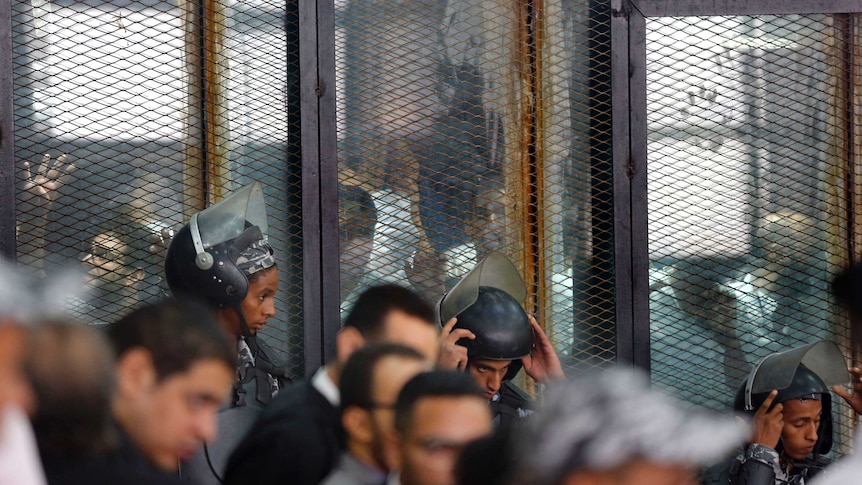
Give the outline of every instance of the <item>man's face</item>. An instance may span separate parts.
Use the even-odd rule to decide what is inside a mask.
[[[111,293],[115,294],[124,290],[129,286],[133,286],[141,279],[133,277],[138,270],[131,263],[129,255],[132,250],[113,233],[103,233],[94,237],[91,243],[90,251],[82,260],[88,264],[87,275],[88,285],[105,293]]]
[[[809,454],[813,452],[818,438],[818,431],[821,419],[822,407],[821,401],[813,400],[804,401],[796,399],[783,402],[783,412],[784,426],[781,437],[785,454],[794,459],[803,459]]]
[[[485,396],[490,400],[499,391],[512,362],[511,360],[470,359],[468,366],[470,374],[485,393]]]
[[[376,366],[373,373],[372,399],[375,405],[368,412],[371,431],[371,440],[367,445],[369,454],[379,469],[385,470],[389,469],[384,453],[384,444],[391,436],[394,431],[394,404],[401,389],[407,381],[420,372],[430,370],[430,365],[426,362],[395,356],[391,356],[381,360]]]
[[[694,471],[685,466],[679,465],[658,464],[644,460],[635,460],[615,469],[607,471],[585,471],[573,473],[562,481],[562,485],[695,485],[697,481]]]
[[[399,310],[393,310],[387,315],[383,325],[383,332],[378,341],[401,344],[414,349],[427,357],[429,362],[436,362],[439,347],[438,340],[439,334],[436,326],[420,318],[409,315]]]
[[[489,408],[486,402],[479,398],[471,396],[460,397],[429,397],[420,399],[414,407],[409,428],[400,436],[399,449],[401,461],[401,485],[451,485],[455,483],[454,468],[461,451],[469,442],[492,433],[492,422]]]
[[[204,359],[194,363],[187,371],[170,375],[143,388],[135,398],[136,415],[123,422],[132,439],[155,466],[170,472],[177,468],[178,460],[187,460],[205,442],[214,441],[217,432],[216,417],[220,405],[226,398],[234,378],[234,371],[221,361],[213,359]]]

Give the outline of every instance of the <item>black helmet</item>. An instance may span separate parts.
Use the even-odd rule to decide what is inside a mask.
[[[457,315],[458,320],[454,328],[464,328],[473,332],[476,336],[475,340],[461,339],[456,343],[468,348],[468,358],[512,361],[503,380],[509,380],[515,376],[522,367],[520,359],[530,354],[532,341],[532,329],[527,315],[520,303],[503,290],[482,285],[479,289],[477,300],[469,307]]]
[[[456,286],[442,298],[438,308],[441,324],[454,317],[458,319],[454,328],[466,328],[476,335],[476,340],[460,339],[457,344],[468,348],[468,357],[495,360],[512,360],[503,381],[512,379],[523,366],[520,359],[530,354],[532,342],[532,329],[527,315],[520,303],[526,296],[526,289],[520,275],[510,261],[500,253],[492,252],[472,269]]]
[[[818,440],[813,451],[817,454],[824,454],[830,451],[833,439],[833,425],[830,386],[847,382],[849,377],[842,354],[834,343],[827,341],[822,341],[780,353],[770,355],[760,361],[739,388],[734,401],[734,407],[736,411],[754,414],[764,402],[772,390],[779,390],[774,403],[781,403],[810,396],[811,399],[819,399],[822,403],[821,421],[818,430]]]
[[[189,223],[176,233],[166,254],[165,271],[166,279],[171,290],[176,296],[189,295],[199,297],[220,308],[230,307],[239,308],[248,291],[249,283],[248,278],[236,263],[239,253],[252,242],[262,239],[267,226],[262,188],[259,182],[254,182],[209,208],[193,215]]]

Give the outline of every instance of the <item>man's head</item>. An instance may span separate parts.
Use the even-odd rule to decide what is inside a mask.
[[[247,293],[240,304],[239,308],[219,308],[219,316],[228,331],[233,335],[255,334],[265,326],[269,318],[274,317],[276,313],[275,296],[278,290],[279,276],[273,249],[263,238],[240,243],[245,247],[237,247],[236,266],[246,278],[248,282]]]
[[[83,324],[62,320],[48,320],[30,330],[27,337],[25,360],[25,369],[34,392],[35,404],[32,422],[38,445],[42,454],[58,457],[102,452],[113,447],[115,437],[111,409],[115,386],[114,355],[109,344],[103,334]]]
[[[522,367],[521,358],[530,354],[532,342],[532,330],[528,317],[521,304],[505,291],[497,288],[480,286],[475,303],[457,315],[458,320],[454,328],[464,328],[469,330],[477,337],[473,339],[462,339],[457,343],[466,347],[468,352],[467,370],[486,394],[486,398],[491,399],[500,389],[503,383],[513,378]]]
[[[611,483],[622,485],[671,485],[694,484],[694,469],[718,459],[743,441],[745,430],[734,423],[733,419],[696,411],[650,387],[648,378],[632,370],[618,369],[600,374],[558,383],[546,393],[542,408],[528,424],[524,434],[514,438],[518,445],[513,484],[558,485],[595,485]]]
[[[351,355],[344,367],[340,387],[340,393],[343,425],[347,435],[347,449],[354,457],[367,464],[380,470],[385,471],[389,469],[384,453],[384,441],[389,438],[394,429],[394,416],[393,411],[398,393],[406,382],[415,375],[431,367],[426,358],[414,349],[397,344],[374,344],[358,350]]]
[[[337,339],[338,361],[342,363],[356,350],[369,343],[387,342],[400,344],[413,348],[425,356],[430,361],[436,361],[439,331],[434,321],[434,311],[421,297],[412,291],[397,285],[390,285],[373,286],[361,294],[353,306]]]
[[[803,459],[811,453],[824,454],[831,450],[833,426],[831,412],[831,395],[828,387],[820,376],[803,364],[798,364],[791,380],[787,386],[778,390],[770,409],[777,404],[781,404],[784,424],[780,441],[776,447],[778,451],[793,459]],[[734,409],[739,412],[745,412],[751,415],[761,408],[771,391],[752,393],[750,405],[746,405],[745,391],[748,381],[753,376],[749,376],[738,391],[734,403]],[[769,364],[763,364],[758,367],[757,373],[767,373],[772,372]]]
[[[522,359],[530,354],[533,341],[533,332],[530,320],[521,303],[526,296],[526,287],[517,268],[501,253],[491,252],[462,278],[439,302],[439,323],[444,324],[453,317],[458,318],[453,329],[463,328],[470,331],[476,338],[461,338],[456,344],[466,347],[468,360],[467,368],[489,399],[500,390],[502,383],[513,378],[522,367]]]
[[[25,410],[31,405],[32,391],[22,365],[26,349],[26,324],[63,314],[63,302],[70,298],[77,298],[82,286],[79,276],[72,274],[53,275],[49,278],[38,280],[17,270],[13,264],[0,257],[0,286],[5,290],[0,293],[0,412],[10,406]]]
[[[165,258],[165,277],[174,297],[199,299],[220,310],[219,316],[228,331],[237,336],[255,334],[275,312],[273,297],[278,288],[278,276],[273,248],[267,243],[266,232],[268,227],[262,185],[258,182],[251,182],[205,210],[192,215],[189,223],[182,227],[173,238]]]
[[[165,250],[171,236],[161,228],[122,214],[123,216],[113,217],[94,228],[83,258],[88,285],[93,291],[94,306],[104,310],[105,305],[111,305],[129,308],[152,297],[159,295],[161,291],[161,267]]]
[[[373,241],[377,219],[377,210],[370,194],[359,186],[341,184],[339,188],[339,221],[341,294],[343,298],[353,291],[359,279],[363,274],[371,256]]]
[[[468,443],[490,434],[493,429],[491,414],[487,402],[473,380],[463,373],[452,371],[431,371],[418,374],[405,384],[398,397],[395,409],[395,423],[396,431],[392,451],[393,465],[399,465],[401,472],[401,484],[406,485],[453,485],[455,467],[461,451]]]
[[[180,303],[170,300],[138,309],[109,327],[108,334],[117,356],[117,395],[114,402],[114,414],[121,426],[153,465],[165,470],[175,470],[179,459],[188,459],[203,442],[212,441],[216,435],[216,416],[219,406],[226,398],[235,376],[236,352],[234,343],[207,308],[187,302]]]

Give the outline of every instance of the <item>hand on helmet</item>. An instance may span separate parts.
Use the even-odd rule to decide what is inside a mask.
[[[775,405],[771,410],[769,409],[778,394],[778,390],[772,390],[755,414],[752,423],[754,430],[751,441],[752,444],[760,444],[775,449],[780,440],[784,425],[783,416],[783,405],[780,403]]]
[[[560,361],[553,346],[541,327],[533,316],[529,316],[529,320],[532,328],[533,340],[530,355],[522,359],[525,372],[536,381],[540,383],[547,383],[556,380],[565,379],[565,375]]]
[[[862,414],[862,368],[854,367],[849,369],[851,380],[852,393],[847,392],[842,386],[833,386],[834,392],[841,397],[853,408],[856,413]]]
[[[467,348],[461,345],[455,343],[462,338],[466,338],[472,340],[476,338],[475,334],[466,328],[452,329],[457,322],[457,318],[452,317],[445,325],[442,330],[439,341],[440,347],[438,356],[437,367],[443,369],[455,369],[462,370],[466,369],[468,359]]]

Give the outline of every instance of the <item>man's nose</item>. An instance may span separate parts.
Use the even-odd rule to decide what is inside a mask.
[[[818,438],[818,427],[816,424],[812,423],[809,425],[807,429],[806,438],[807,440],[816,442]]]
[[[499,390],[501,387],[502,381],[502,377],[499,373],[495,373],[495,374],[491,376],[489,383],[494,391]]]
[[[275,302],[273,298],[268,298],[263,308],[264,315],[265,315],[269,318],[274,317],[276,313],[275,306]]]
[[[196,422],[196,431],[200,440],[206,443],[211,443],[216,439],[218,426],[215,412],[208,413],[201,413]]]

